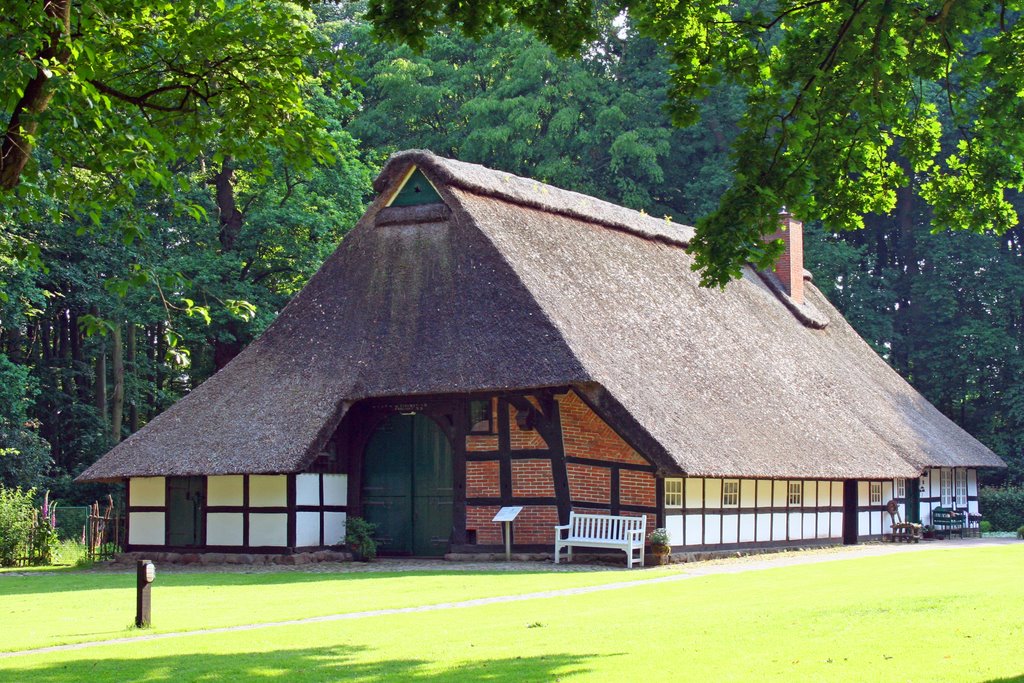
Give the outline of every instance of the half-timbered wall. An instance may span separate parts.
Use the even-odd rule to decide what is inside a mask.
[[[829,542],[842,538],[843,491],[841,481],[686,478],[667,481],[682,482],[681,486],[672,483],[665,501],[665,524],[672,546],[684,546],[690,549],[723,549],[744,544],[775,545],[797,542]]]
[[[928,468],[920,479],[920,518],[923,524],[931,524],[932,510],[938,507],[951,507],[957,509],[965,508],[972,514],[979,513],[977,470],[972,468]],[[948,481],[948,487],[943,483]]]
[[[292,475],[227,475],[206,477],[206,497],[201,509],[204,544],[191,550],[244,551],[283,551],[287,549],[309,549],[338,545],[344,541],[348,486],[346,473],[309,472]],[[167,546],[166,515],[166,478],[161,477],[130,478],[128,485],[128,543],[130,547],[147,549]]]

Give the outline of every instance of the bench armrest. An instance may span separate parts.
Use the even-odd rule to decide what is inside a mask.
[[[553,528],[556,530],[567,530],[571,528],[571,525],[557,525]]]

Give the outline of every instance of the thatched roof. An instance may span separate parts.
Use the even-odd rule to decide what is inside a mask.
[[[363,398],[563,386],[571,385],[616,416],[665,470],[695,475],[848,478],[914,477],[926,466],[1004,466],[1000,459],[931,406],[868,347],[813,285],[807,284],[807,304],[797,307],[753,270],[724,291],[701,289],[685,249],[693,230],[572,192],[417,150],[394,155],[374,185],[380,196],[334,254],[264,334],[221,371],[95,463],[79,480],[117,479],[129,476],[285,472],[302,470],[319,451],[351,404]],[[383,208],[415,164],[438,190],[446,205]]]

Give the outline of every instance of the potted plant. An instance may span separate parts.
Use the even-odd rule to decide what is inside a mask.
[[[671,553],[671,549],[669,535],[666,528],[657,528],[649,535],[648,539],[651,545],[651,553],[655,556],[657,564],[662,565],[668,563]]]
[[[353,560],[367,562],[375,558],[377,547],[373,536],[377,525],[369,522],[360,517],[349,517],[346,521],[346,534],[345,541],[346,545],[353,555]]]

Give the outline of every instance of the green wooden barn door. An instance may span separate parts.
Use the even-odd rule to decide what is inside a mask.
[[[193,547],[202,545],[202,513],[205,500],[205,477],[172,477],[167,479],[167,545],[177,547]]]
[[[452,486],[451,447],[442,430],[428,417],[417,415],[391,415],[374,433],[366,447],[363,474],[363,496],[364,518],[377,525],[378,550],[385,553],[439,556],[445,553],[451,529],[452,517]]]

